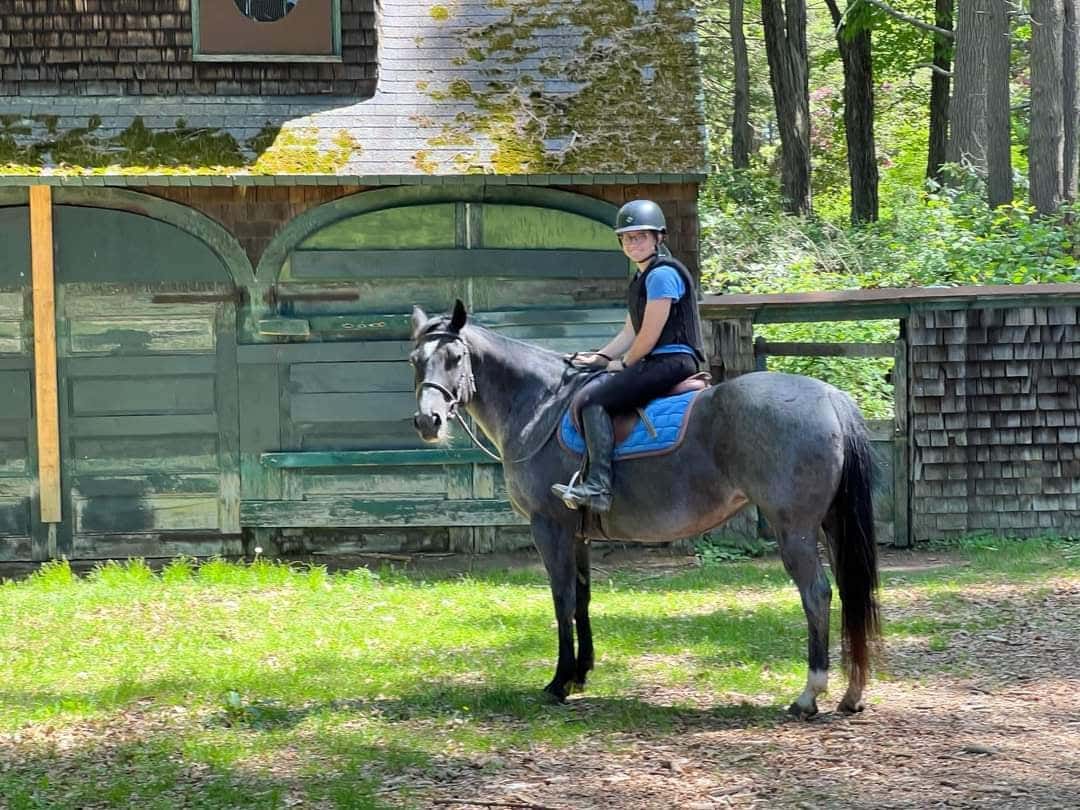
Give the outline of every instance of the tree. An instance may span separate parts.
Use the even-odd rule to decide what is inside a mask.
[[[966,0],[958,4],[953,76],[953,94],[950,104],[949,139],[947,153],[949,162],[961,164],[988,182],[988,200],[995,205],[1012,201],[1008,70],[1010,49],[1008,13],[1005,0]]]
[[[744,7],[743,0],[729,0],[730,18],[730,30],[734,67],[734,89],[731,154],[733,167],[737,169],[748,168],[753,133],[749,122],[750,104],[750,87],[749,64],[744,27],[743,13]]]
[[[987,131],[988,135],[987,154],[987,202],[994,207],[1011,203],[1014,196],[1011,157],[1010,61],[1011,53],[1011,40],[1010,19],[1006,0],[992,0],[990,20],[990,58],[986,67],[987,93]]]
[[[929,104],[929,134],[928,141],[927,178],[942,182],[941,168],[947,159],[950,77],[949,73],[952,62],[952,38],[934,32],[930,99]],[[953,0],[935,0],[935,25],[942,30],[951,31],[953,27]]]
[[[1078,70],[1080,70],[1080,0],[1065,0],[1064,8],[1063,55],[1063,70],[1064,74],[1063,89],[1064,132],[1063,151],[1063,182],[1062,193],[1065,201],[1072,202],[1077,199],[1078,169],[1078,140],[1077,131],[1080,124],[1080,91],[1078,91]]]
[[[874,137],[874,104],[871,44],[871,30],[867,19],[852,19],[850,14],[842,15],[835,0],[826,0],[835,27],[838,46],[842,58],[844,78],[844,115],[851,194],[851,220],[853,224],[878,220],[878,184],[879,178]]]
[[[785,207],[790,213],[805,215],[811,213],[811,194],[810,133],[805,0],[768,0],[762,0],[762,18],[772,91],[781,141],[781,176]]]
[[[1029,148],[1031,202],[1042,215],[1055,214],[1063,201],[1064,184],[1064,56],[1063,52],[1065,15],[1064,0],[1031,0],[1032,33],[1031,52],[1031,118]]]

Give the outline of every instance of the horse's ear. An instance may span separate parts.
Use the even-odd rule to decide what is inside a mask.
[[[418,306],[414,305],[411,316],[412,336],[414,340],[418,337],[422,328],[428,320],[426,313]]]
[[[468,316],[465,306],[461,300],[457,298],[452,315],[449,330],[453,332],[458,332],[465,326]]]

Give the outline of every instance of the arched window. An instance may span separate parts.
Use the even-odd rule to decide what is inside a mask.
[[[271,22],[281,19],[291,12],[302,0],[233,0],[237,7],[244,16],[259,22]]]

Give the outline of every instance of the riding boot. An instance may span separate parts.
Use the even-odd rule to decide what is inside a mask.
[[[585,481],[568,485],[557,484],[552,486],[552,492],[563,500],[567,507],[573,509],[584,507],[596,512],[606,512],[610,510],[612,498],[612,456],[614,448],[614,431],[611,418],[602,405],[591,405],[582,410],[581,418],[588,456],[588,474]]]

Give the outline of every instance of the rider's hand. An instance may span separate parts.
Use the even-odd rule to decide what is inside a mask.
[[[610,361],[603,355],[595,352],[579,352],[571,358],[572,364],[576,367],[599,369],[605,368]]]
[[[622,359],[615,359],[608,362],[605,369],[610,372],[618,372],[624,370],[626,366]]]

